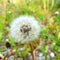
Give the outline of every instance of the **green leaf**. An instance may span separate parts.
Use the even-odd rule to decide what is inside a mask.
[[[46,51],[46,47],[45,43],[42,47],[42,51],[45,52]]]
[[[15,41],[12,37],[9,37],[9,41],[11,42],[11,45],[13,48]]]
[[[12,11],[8,10],[6,13],[7,18],[5,19],[7,19],[7,23],[10,24],[12,20]]]
[[[0,26],[0,30],[3,30],[5,27],[5,25],[1,23]]]
[[[60,12],[58,15],[54,16],[55,19],[57,24],[60,24]]]
[[[58,38],[59,40],[60,38],[60,33],[59,31]]]
[[[0,16],[0,21],[4,20],[4,16]]]
[[[22,51],[21,50],[21,55],[24,56],[31,50],[28,48],[26,49]]]
[[[40,17],[40,19],[43,23],[44,19],[44,14],[41,14]]]
[[[0,42],[2,38],[3,37],[2,32],[0,32]]]
[[[58,46],[56,45],[52,45],[52,49],[55,51],[58,50]]]

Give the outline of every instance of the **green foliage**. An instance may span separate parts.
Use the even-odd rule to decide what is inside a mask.
[[[13,48],[15,46],[14,42],[15,44],[15,40],[11,37],[9,37],[9,41],[11,42],[11,47]]]
[[[21,56],[25,56],[30,50],[31,49],[27,48],[19,53],[21,53]]]
[[[7,10],[6,15],[7,18],[6,19],[8,24],[10,24],[12,20],[12,11],[11,10]]]
[[[44,14],[41,14],[40,17],[40,19],[43,23],[44,19]]]
[[[3,37],[2,32],[0,32],[0,43],[2,38]]]
[[[56,19],[56,23],[59,24],[60,24],[60,14],[59,14],[54,18]]]
[[[42,47],[42,52],[45,53],[46,51],[46,45],[44,43]]]
[[[58,39],[60,39],[60,31],[58,34]]]

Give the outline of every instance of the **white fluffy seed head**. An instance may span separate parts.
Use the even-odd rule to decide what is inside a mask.
[[[11,36],[15,39],[16,42],[25,43],[29,43],[27,42],[33,41],[38,38],[38,36],[40,33],[40,27],[38,23],[38,21],[36,21],[36,19],[32,16],[27,16],[23,15],[25,16],[21,16],[13,20],[10,26],[10,32]]]

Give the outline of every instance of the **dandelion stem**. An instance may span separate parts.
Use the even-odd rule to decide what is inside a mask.
[[[32,60],[35,60],[34,57],[32,46],[30,43],[31,54],[32,56]]]
[[[46,13],[46,0],[44,0],[44,10]]]
[[[54,0],[52,0],[52,8],[54,5]]]

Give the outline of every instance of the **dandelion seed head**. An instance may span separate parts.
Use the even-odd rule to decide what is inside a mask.
[[[24,43],[27,42],[27,43],[31,41],[33,41],[38,38],[38,37],[40,33],[40,27],[37,20],[32,16],[21,16],[13,20],[11,24],[10,25],[10,32],[11,36],[15,39],[16,42]]]

